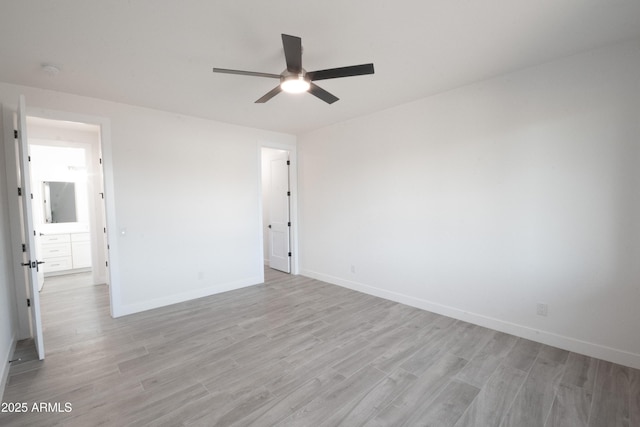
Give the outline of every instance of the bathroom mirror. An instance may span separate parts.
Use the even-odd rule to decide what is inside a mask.
[[[77,222],[76,197],[75,186],[75,182],[64,182],[44,181],[43,186],[44,215],[46,223],[62,223]]]

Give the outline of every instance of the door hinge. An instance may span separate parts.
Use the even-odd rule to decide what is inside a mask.
[[[290,161],[288,159],[286,164],[289,165],[290,165]]]
[[[292,255],[292,253],[290,252],[288,252],[288,256],[291,257]]]
[[[29,163],[31,161],[31,157],[29,154],[28,159]]]
[[[19,186],[18,189],[18,196],[22,196],[22,190]]]
[[[33,198],[34,200],[33,193],[30,193],[30,197],[33,201]]]
[[[100,194],[102,199],[104,199],[104,193],[102,192],[100,193],[98,194]]]
[[[108,267],[108,261],[105,261],[105,266]]]
[[[24,242],[22,245],[22,251],[23,253],[26,252],[26,245]]]
[[[99,158],[99,164],[102,164],[102,160],[103,159]]]
[[[107,244],[107,250],[110,250],[110,246],[111,245]]]
[[[18,139],[18,130],[14,130],[14,138],[17,139]]]
[[[291,192],[289,191],[287,191],[287,196],[291,196]]]
[[[288,222],[288,226],[291,227],[291,222]]]
[[[103,233],[106,233],[106,227],[103,227]]]
[[[31,307],[31,302],[30,298],[27,298],[27,307]]]

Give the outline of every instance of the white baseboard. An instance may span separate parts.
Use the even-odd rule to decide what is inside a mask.
[[[117,310],[114,309],[113,317],[119,317],[166,306],[183,302],[237,289],[262,283],[264,281],[262,276],[257,276],[233,282],[222,284],[178,294],[134,304],[124,305],[120,305]]]
[[[8,350],[5,354],[0,356],[5,356],[0,359],[1,366],[0,369],[0,403],[2,400],[6,385],[11,365],[7,362],[11,359],[16,347],[17,341],[17,335],[14,333],[10,343],[7,343],[10,345],[7,346]]]
[[[545,331],[487,316],[462,310],[411,296],[382,289],[361,283],[304,269],[299,274],[350,289],[414,307],[481,326],[573,352],[634,368],[640,369],[640,354],[633,353]]]

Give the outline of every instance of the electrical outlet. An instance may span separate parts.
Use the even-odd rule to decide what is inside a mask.
[[[537,315],[547,317],[548,315],[548,305],[545,303],[537,303],[537,307],[536,311]]]

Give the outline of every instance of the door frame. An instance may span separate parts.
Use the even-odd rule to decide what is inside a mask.
[[[105,210],[107,234],[106,238],[109,244],[109,249],[106,255],[108,264],[106,269],[110,303],[110,313],[112,317],[118,317],[123,312],[120,303],[121,290],[118,263],[118,253],[116,233],[116,224],[111,136],[111,124],[109,118],[70,112],[45,109],[30,106],[27,98],[26,117],[38,117],[51,120],[77,122],[91,124],[99,126],[100,139],[98,148],[101,152],[102,166],[102,177],[104,184]],[[17,201],[17,175],[13,159],[15,155],[13,131],[14,117],[17,111],[17,104],[3,104],[3,112],[5,152],[7,162],[7,183],[9,194],[9,214],[14,265],[15,294],[17,302],[18,332],[18,339],[25,339],[31,336],[29,324],[29,314],[28,307],[23,303],[26,299],[26,284],[18,260],[22,258],[19,215],[20,213]]]
[[[266,148],[284,150],[289,152],[290,167],[289,172],[289,183],[291,195],[290,202],[290,212],[291,226],[290,231],[291,269],[291,275],[299,275],[298,224],[298,198],[297,190],[298,186],[297,179],[297,152],[295,143],[290,144],[263,140],[259,140],[257,150],[257,157],[259,176],[258,184],[259,192],[259,212],[260,248],[260,264],[264,265],[265,256],[264,251],[263,210],[262,175],[262,148]]]

